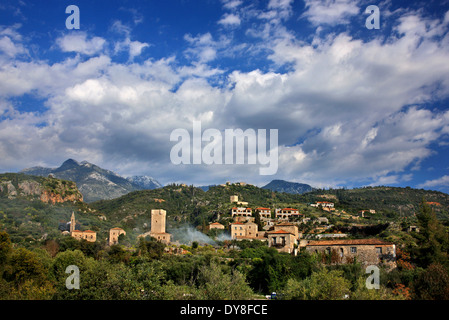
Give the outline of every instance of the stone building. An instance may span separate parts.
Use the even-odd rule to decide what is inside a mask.
[[[396,268],[396,249],[394,244],[378,239],[356,239],[352,240],[331,240],[309,241],[305,249],[311,253],[319,253],[323,254],[324,259],[331,264],[351,263],[355,260],[361,263],[365,266],[372,265],[384,265],[388,268]]]
[[[84,231],[76,230],[76,220],[74,212],[72,211],[71,219],[70,224],[70,235],[75,238],[79,240],[84,239],[90,242],[95,242],[96,240],[96,232],[89,230]]]
[[[222,223],[216,222],[212,222],[214,223],[210,223],[207,227],[207,231],[209,231],[213,229],[218,229],[223,230],[225,229],[224,225],[220,224]]]
[[[268,246],[276,248],[280,252],[293,253],[295,246],[297,243],[297,239],[295,236],[295,234],[290,231],[282,230],[284,229],[280,229],[267,232],[268,240]]]
[[[287,222],[283,222],[276,224],[273,227],[275,232],[276,231],[283,230],[292,233],[295,237],[295,239],[299,239],[301,236],[300,232],[299,234],[298,226],[294,224]]]
[[[151,212],[151,230],[149,234],[149,235],[157,240],[167,244],[170,242],[170,238],[171,236],[168,232],[167,234],[165,229],[166,225],[166,211],[162,209],[152,209]]]
[[[274,247],[280,252],[295,253],[294,250],[297,245],[301,235],[299,232],[297,225],[287,222],[280,222],[282,223],[275,224],[270,231],[267,232],[268,242],[269,247]]]
[[[231,239],[241,240],[246,239],[250,240],[254,239],[259,240],[267,240],[264,236],[263,232],[259,232],[257,224],[252,222],[248,222],[244,223],[240,222],[234,222],[230,224]]]
[[[121,234],[127,235],[126,234],[125,230],[117,227],[115,228],[110,229],[109,236],[109,244],[110,246],[114,245],[118,243],[118,239]]]
[[[75,230],[71,232],[71,236],[77,239],[84,239],[90,242],[95,242],[96,240],[96,232],[89,230],[83,231],[77,230]]]

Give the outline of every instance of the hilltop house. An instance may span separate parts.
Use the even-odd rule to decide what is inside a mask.
[[[287,219],[287,220],[291,217],[298,217],[303,214],[300,214],[298,209],[289,208],[286,208],[282,209],[275,209],[275,217],[278,219]]]
[[[330,208],[328,209],[334,208],[334,203],[326,201],[319,201],[314,204],[310,204],[310,206],[315,207],[319,207],[321,206],[323,208]]]
[[[232,217],[236,216],[247,217],[251,217],[252,215],[252,210],[251,208],[241,207],[233,207],[231,210]]]
[[[270,219],[271,217],[271,210],[272,209],[268,208],[259,207],[254,210],[258,211],[261,218],[262,219]]]

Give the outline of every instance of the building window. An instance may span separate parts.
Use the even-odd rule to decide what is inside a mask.
[[[382,254],[382,247],[376,247],[376,253],[378,254]]]
[[[357,253],[357,247],[352,247],[350,248],[351,252],[352,253]]]

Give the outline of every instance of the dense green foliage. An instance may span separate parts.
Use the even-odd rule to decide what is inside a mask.
[[[273,192],[249,185],[243,186],[232,185],[211,187],[207,192],[191,186],[173,185],[158,189],[133,192],[116,199],[89,204],[81,203],[48,204],[26,196],[19,196],[10,200],[4,190],[0,197],[0,299],[133,299],[250,299],[276,292],[279,299],[449,299],[449,243],[446,213],[448,206],[447,195],[435,192],[402,188],[366,188],[350,190],[319,190],[301,195]],[[378,212],[367,220],[358,220],[356,227],[348,221],[327,214],[334,229],[351,233],[354,238],[371,236],[394,242],[397,246],[397,268],[390,272],[381,269],[381,287],[377,290],[367,290],[365,283],[367,275],[359,262],[345,265],[324,264],[322,257],[302,251],[296,256],[281,253],[259,241],[238,241],[238,247],[205,245],[199,241],[181,247],[189,251],[182,254],[167,253],[165,245],[150,239],[137,238],[138,234],[149,231],[150,209],[167,209],[168,230],[185,225],[201,227],[217,219],[225,225],[232,220],[229,212],[233,205],[229,200],[230,195],[238,195],[241,200],[250,202],[251,207],[295,207],[312,219],[324,215],[322,211],[306,204],[332,197],[338,209],[354,213],[361,209],[374,209]],[[97,232],[97,241],[92,243],[61,234],[73,210],[76,214],[77,223],[82,230],[90,229]],[[66,280],[69,275],[65,269],[74,264],[80,269],[80,289],[67,289]],[[128,234],[119,237],[119,244],[109,247],[106,242],[111,227],[123,227]],[[20,177],[11,173],[4,178],[18,185]],[[409,232],[409,224],[416,224],[421,232]],[[440,206],[429,206],[426,201],[439,202]],[[52,181],[41,180],[50,189]],[[212,230],[209,236],[217,236],[220,232]],[[416,215],[404,214],[412,210]]]

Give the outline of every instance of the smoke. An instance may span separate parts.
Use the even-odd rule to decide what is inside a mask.
[[[217,237],[217,240],[220,241],[232,240],[231,236],[227,233],[223,232],[224,233],[220,233]]]
[[[205,234],[197,230],[193,227],[189,225],[186,225],[175,229],[171,229],[169,232],[172,236],[172,241],[175,242],[177,241],[182,244],[191,245],[195,241],[201,244],[205,244],[216,245],[216,242]]]

